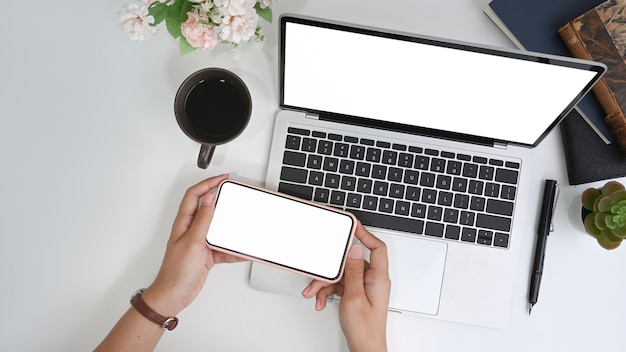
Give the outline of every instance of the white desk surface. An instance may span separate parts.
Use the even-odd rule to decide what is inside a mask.
[[[0,236],[0,351],[76,351],[93,349],[128,307],[128,298],[135,289],[149,285],[158,270],[172,222],[185,189],[205,177],[225,172],[250,183],[263,184],[273,118],[278,109],[277,22],[264,28],[269,41],[260,53],[251,46],[244,50],[240,61],[234,61],[225,48],[179,57],[177,45],[162,26],[155,41],[141,43],[129,41],[117,26],[117,10],[132,0],[94,1],[63,1],[12,1],[3,3],[0,25]],[[518,288],[510,326],[497,330],[390,313],[388,331],[390,351],[625,351],[626,343],[621,333],[626,314],[625,290],[626,246],[608,253],[583,234],[575,232],[567,216],[569,204],[585,187],[568,187],[559,131],[554,131],[533,153],[538,162],[529,205],[531,214],[537,211],[543,179],[555,178],[563,185],[554,223],[556,231],[550,236],[539,302],[529,318],[526,308],[529,273],[535,238],[536,216],[529,215],[518,277]],[[256,291],[248,286],[249,263],[216,266],[197,300],[179,316],[181,323],[175,331],[165,333],[158,351],[346,351],[334,303],[323,312],[314,312],[314,302]],[[493,45],[514,47],[481,11],[489,0],[410,1],[330,0],[280,1],[274,8],[275,15],[291,12]],[[208,171],[195,167],[198,147],[179,130],[173,114],[173,97],[180,83],[193,71],[212,66],[227,68],[241,76],[251,90],[254,109],[249,127],[235,142],[219,148]]]

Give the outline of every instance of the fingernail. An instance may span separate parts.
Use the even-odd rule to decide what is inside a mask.
[[[363,254],[363,250],[361,246],[357,244],[352,246],[349,252],[349,258],[352,259],[362,259],[364,258]]]
[[[211,193],[208,193],[204,196],[202,204],[204,206],[209,206],[213,203],[214,197]]]
[[[308,293],[310,292],[311,288],[312,287],[308,286],[302,291],[301,295],[302,293],[302,296],[307,297]]]
[[[322,310],[322,303],[321,299],[317,298],[316,300],[316,304],[315,308],[317,312],[318,311]]]

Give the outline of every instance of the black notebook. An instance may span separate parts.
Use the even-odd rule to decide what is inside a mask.
[[[509,31],[508,35],[518,45],[528,50],[566,56],[572,56],[558,34],[558,27],[602,2],[602,0],[493,0],[485,11],[503,31]],[[626,162],[615,143],[606,144],[583,118],[574,108],[560,124],[570,186],[607,179],[626,176]],[[600,108],[598,103],[596,108],[584,106],[582,110],[590,115],[594,113],[594,109]]]

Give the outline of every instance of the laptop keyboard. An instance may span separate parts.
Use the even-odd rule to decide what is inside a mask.
[[[306,129],[290,127],[286,139],[278,191],[352,212],[365,225],[454,241],[498,248],[508,248],[520,166],[519,162],[425,147]]]

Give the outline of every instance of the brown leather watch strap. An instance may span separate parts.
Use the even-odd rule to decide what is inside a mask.
[[[167,318],[159,314],[152,309],[146,304],[142,298],[142,295],[145,289],[140,289],[135,292],[131,298],[130,303],[138,312],[149,320],[155,323],[163,328],[171,331],[177,326],[178,322],[178,317],[173,317]]]

